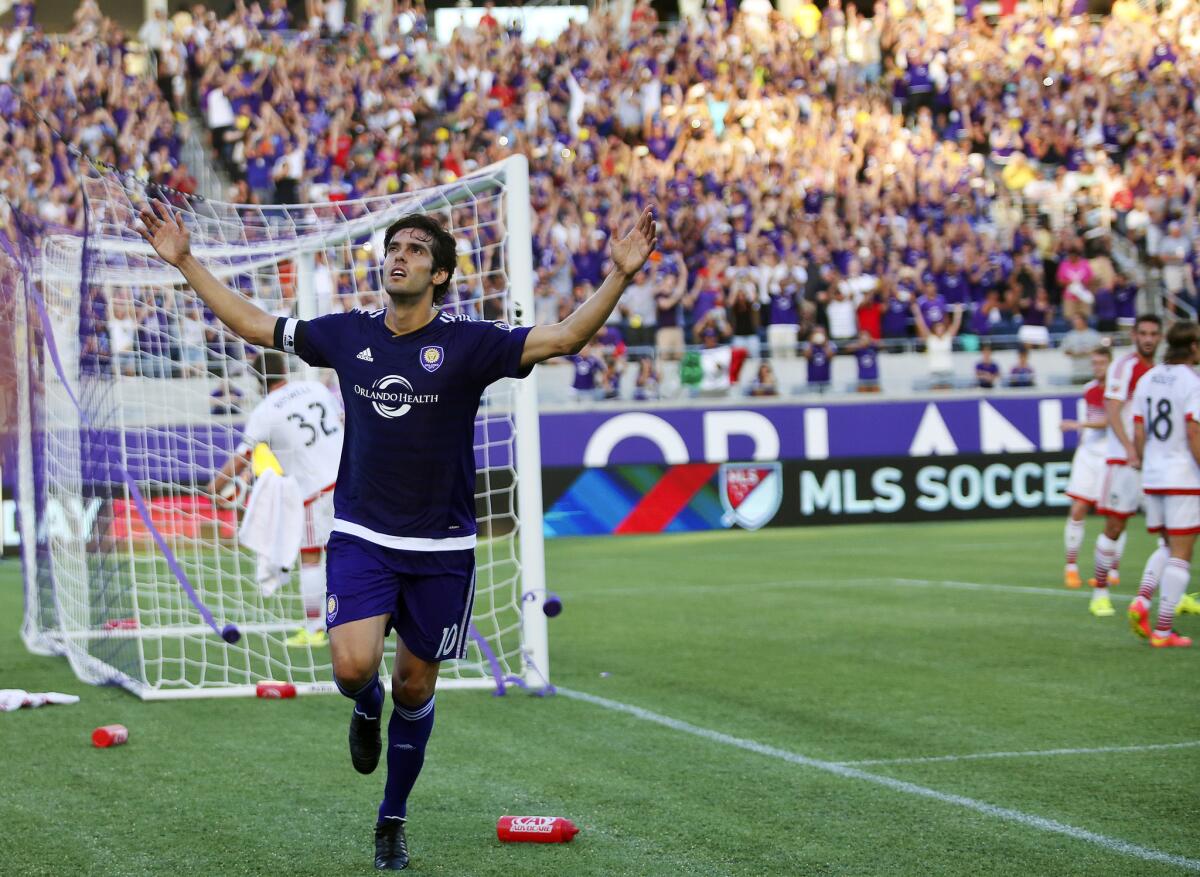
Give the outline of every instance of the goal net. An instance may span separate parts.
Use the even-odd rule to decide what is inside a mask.
[[[385,305],[379,271],[384,229],[406,212],[429,212],[450,229],[458,242],[458,264],[446,310],[525,325],[533,316],[528,172],[524,157],[514,157],[438,187],[388,197],[269,207],[218,203],[152,188],[111,170],[90,170],[83,179],[89,217],[84,235],[25,230],[11,247],[21,268],[4,288],[16,317],[18,502],[26,596],[23,636],[31,651],[65,654],[79,678],[94,684],[121,684],[145,699],[250,694],[260,680],[288,681],[303,691],[333,691],[328,647],[289,647],[284,641],[305,622],[297,574],[268,597],[255,582],[255,557],[239,544],[238,526],[247,490],[217,499],[209,489],[213,474],[236,448],[247,416],[265,392],[252,364],[257,351],[222,328],[171,267],[161,262],[136,233],[137,215],[151,196],[180,211],[191,234],[193,254],[226,284],[271,313],[302,318]],[[506,380],[489,387],[476,418],[477,585],[468,656],[442,666],[443,686],[545,689],[549,686],[535,377]],[[291,359],[293,375],[324,381],[338,395],[335,375]]]

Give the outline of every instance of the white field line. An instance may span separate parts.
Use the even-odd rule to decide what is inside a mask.
[[[962,590],[1033,594],[1048,596],[1078,598],[1083,594],[1090,593],[1091,589],[1070,590],[1063,588],[1051,588],[972,582],[953,580],[931,580],[923,579],[891,578],[886,581],[902,586],[919,587],[939,587]]]
[[[818,587],[832,589],[851,587],[890,585],[905,587],[926,587],[973,591],[983,591],[1073,598],[1078,599],[1083,595],[1090,593],[1090,588],[1075,590],[949,580],[936,580],[887,577],[869,577],[845,579],[798,579],[728,584],[709,584],[687,583],[676,585],[649,585],[638,587],[614,587],[595,592],[595,596],[635,596],[653,593],[718,593],[727,594],[749,590],[765,590]]]
[[[1170,750],[1200,747],[1200,740],[1175,743],[1098,747],[1088,748],[1065,748],[1042,750],[1016,751],[1007,751],[907,758],[858,760],[837,762],[841,766],[861,766],[917,764],[1010,758],[1061,756]]]
[[[890,777],[866,772],[851,766],[812,758],[747,739],[729,735],[621,702],[561,687],[556,690],[564,696],[713,742],[773,758],[796,765],[816,769],[844,778],[867,782],[899,792],[957,806],[999,819],[1042,831],[1059,834],[1096,845],[1109,851],[1148,861],[1164,863],[1200,873],[1200,861],[1156,850],[1052,820],[962,796],[947,793]]]

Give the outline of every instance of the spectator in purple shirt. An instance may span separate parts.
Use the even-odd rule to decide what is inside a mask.
[[[860,333],[858,338],[852,348],[857,364],[857,376],[856,391],[862,393],[880,392],[879,364],[878,360],[879,352],[878,342],[866,331]]]
[[[975,375],[978,386],[984,389],[993,389],[999,381],[999,367],[992,359],[992,349],[990,344],[984,344],[981,348],[981,359],[975,366]]]
[[[578,354],[567,357],[574,367],[574,374],[572,382],[572,396],[580,400],[601,398],[605,387],[606,366],[599,354],[593,338]]]
[[[944,297],[938,293],[935,284],[926,282],[923,286],[921,297],[917,300],[917,304],[926,325],[931,326],[946,320],[948,312],[947,303]]]
[[[1035,377],[1034,370],[1029,362],[1029,353],[1027,347],[1022,347],[1018,352],[1017,362],[1010,371],[1008,381],[1009,387],[1020,387],[1024,388],[1033,387],[1035,383]]]
[[[828,392],[831,382],[831,373],[833,357],[836,353],[836,347],[827,337],[824,330],[820,328],[815,328],[810,335],[804,354],[807,361],[807,384],[809,388],[820,393]]]

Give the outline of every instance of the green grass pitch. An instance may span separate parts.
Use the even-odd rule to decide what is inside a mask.
[[[1155,750],[1153,744],[1200,743],[1200,649],[1156,652],[1130,633],[1122,615],[1151,543],[1142,532],[1131,535],[1113,619],[1096,620],[1086,612],[1087,595],[1061,591],[1061,520],[1044,519],[777,530],[611,539],[556,540],[547,544],[548,579],[566,606],[549,628],[556,684],[684,723],[668,726],[580,699],[454,691],[439,695],[437,724],[410,808],[414,874],[477,875],[1121,875],[1186,873],[1199,857],[1200,745]],[[0,686],[81,694],[81,704],[0,715],[0,873],[27,875],[371,874],[371,832],[383,775],[355,775],[346,751],[347,702],[337,697],[144,703],[122,691],[78,684],[64,661],[27,655],[17,637],[21,601],[17,564],[0,563]],[[572,816],[583,831],[570,846],[500,845],[494,823],[504,813]],[[780,751],[827,762],[881,761],[857,769],[940,793],[940,799],[785,758]],[[91,728],[114,721],[130,727],[129,745],[102,751],[88,745]],[[1128,751],[903,762],[898,759],[1137,746]],[[1041,818],[1102,836],[1091,841],[1048,831]],[[1017,813],[1008,820],[943,796],[958,796]],[[1163,854],[1165,861],[1120,851],[1118,841]],[[1178,628],[1200,637],[1200,618],[1185,617]],[[729,737],[759,744],[759,752],[730,744]]]

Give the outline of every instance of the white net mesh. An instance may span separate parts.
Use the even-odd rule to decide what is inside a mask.
[[[263,393],[252,365],[256,350],[223,329],[172,268],[159,261],[133,230],[148,193],[140,183],[106,171],[85,178],[90,214],[87,236],[47,235],[41,246],[40,285],[58,366],[48,344],[28,390],[41,404],[46,428],[32,431],[33,464],[44,481],[37,574],[58,610],[30,623],[67,654],[80,677],[92,682],[119,681],[146,697],[243,692],[259,680],[286,680],[319,691],[331,681],[328,648],[288,647],[284,639],[305,622],[297,577],[267,598],[255,584],[254,557],[237,543],[240,503],[215,500],[209,481],[238,443],[240,427]],[[520,324],[532,318],[532,307],[512,295],[528,294],[528,196],[524,165],[511,160],[445,186],[405,195],[350,202],[271,207],[220,204],[151,191],[181,211],[191,232],[193,252],[215,275],[271,313],[304,318],[384,304],[378,270],[383,230],[403,214],[419,211],[437,215],[459,241],[459,261],[447,310]],[[518,435],[536,435],[535,387],[505,380],[489,388],[476,420],[478,567],[472,641],[466,659],[443,666],[443,680],[486,685],[511,677],[538,683],[546,670],[537,653],[541,599],[522,599],[542,586],[539,519],[524,533],[517,515],[517,494],[540,488],[536,465],[518,474]],[[336,376],[295,360],[288,366],[294,375],[325,381],[337,396]],[[230,644],[214,632],[235,624],[242,638]],[[145,499],[144,513],[135,506],[138,491]]]

